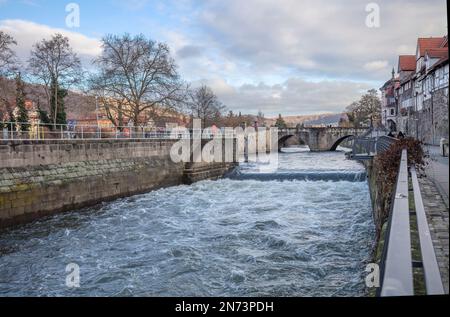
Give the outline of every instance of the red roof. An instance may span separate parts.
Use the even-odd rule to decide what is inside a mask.
[[[448,57],[448,48],[433,48],[435,49],[430,49],[426,50],[426,55],[427,55],[432,58],[438,58],[440,59]]]
[[[446,37],[430,37],[428,38],[418,38],[418,48],[420,56],[421,57],[423,57],[428,49],[439,48],[445,43],[446,39]]]
[[[413,55],[401,55],[400,54],[399,59],[398,71],[415,71],[416,69],[416,57]]]

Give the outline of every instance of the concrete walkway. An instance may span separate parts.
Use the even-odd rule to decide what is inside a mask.
[[[428,146],[427,149],[430,156],[428,160],[429,163],[425,170],[426,177],[419,178],[420,188],[429,225],[435,251],[438,262],[445,291],[449,294],[449,209],[448,205],[449,201],[449,158],[440,156],[439,151],[439,147],[435,146]]]

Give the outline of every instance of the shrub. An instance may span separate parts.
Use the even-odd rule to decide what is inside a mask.
[[[374,160],[374,166],[377,172],[375,179],[378,185],[378,189],[381,194],[384,207],[378,225],[381,226],[387,218],[392,194],[394,192],[401,158],[402,150],[406,148],[408,156],[408,165],[410,166],[414,165],[417,171],[422,171],[426,165],[422,142],[409,137],[407,138],[401,139],[391,145],[390,148],[381,154],[377,155]]]

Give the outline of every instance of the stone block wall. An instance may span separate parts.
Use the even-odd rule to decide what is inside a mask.
[[[203,180],[208,179],[213,180],[221,178],[225,174],[236,166],[237,166],[237,163],[189,163],[186,164],[183,176],[183,183],[187,184],[191,184]]]
[[[162,187],[182,184],[185,163],[173,163],[169,155],[171,146],[174,141],[166,140],[133,141],[129,140],[111,141],[96,141],[37,141],[22,143],[0,143],[0,228],[33,220],[39,217],[92,205],[103,201],[145,192]]]

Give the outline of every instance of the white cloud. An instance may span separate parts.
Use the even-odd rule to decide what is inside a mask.
[[[197,81],[194,85],[206,84],[212,88],[228,108],[236,112],[251,113],[256,114],[258,110],[262,111],[268,116],[275,116],[280,112],[286,115],[308,114],[330,112],[341,112],[353,101],[358,99],[362,93],[373,87],[366,83],[360,83],[349,81],[319,81],[315,82],[307,81],[297,77],[287,79],[285,82],[280,84],[268,85],[264,83],[254,84],[246,84],[235,87],[220,78],[206,79]]]
[[[58,33],[68,37],[71,45],[76,53],[86,62],[101,53],[101,44],[99,40],[94,38],[90,38],[80,33],[69,31],[62,29],[54,28],[44,25],[22,20],[0,20],[0,29],[6,32],[15,38],[18,44],[16,50],[19,57],[23,60],[27,60],[33,45],[44,38],[49,39],[53,34]]]
[[[387,61],[373,61],[365,64],[363,67],[366,71],[370,72],[383,70],[387,70],[389,65],[389,62]]]
[[[248,62],[250,69],[270,72],[274,69],[287,69],[310,75],[383,81],[385,76],[389,76],[391,66],[397,65],[397,51],[403,52],[409,49],[413,55],[417,36],[441,36],[447,33],[445,9],[446,5],[445,0],[420,1],[416,0],[401,1],[377,0],[381,10],[381,28],[368,28],[365,23],[367,13],[365,9],[366,3],[359,0],[282,0],[278,1],[264,0],[230,0],[226,1],[210,0],[201,15],[201,27],[208,32],[209,36],[205,41],[220,48],[228,59]],[[382,68],[388,71],[383,78]],[[374,73],[367,72],[376,69]]]
[[[183,44],[188,48],[192,45],[205,48],[203,54],[197,50],[196,59],[181,60],[181,68],[191,79],[210,84],[231,109],[256,112],[259,108],[268,113],[284,113],[295,114],[330,111],[341,111],[351,102],[358,99],[363,91],[372,88],[377,89],[391,74],[392,67],[397,67],[398,54],[414,54],[417,37],[426,36],[441,36],[447,34],[446,4],[445,0],[432,0],[428,1],[410,0],[399,1],[377,0],[381,10],[381,28],[368,28],[365,23],[366,18],[365,3],[358,0],[281,0],[277,1],[265,0],[208,0],[196,18],[197,28],[202,30],[202,36],[194,39],[185,36]],[[215,58],[211,58],[208,48],[214,48]],[[235,67],[225,69],[225,63]]]

